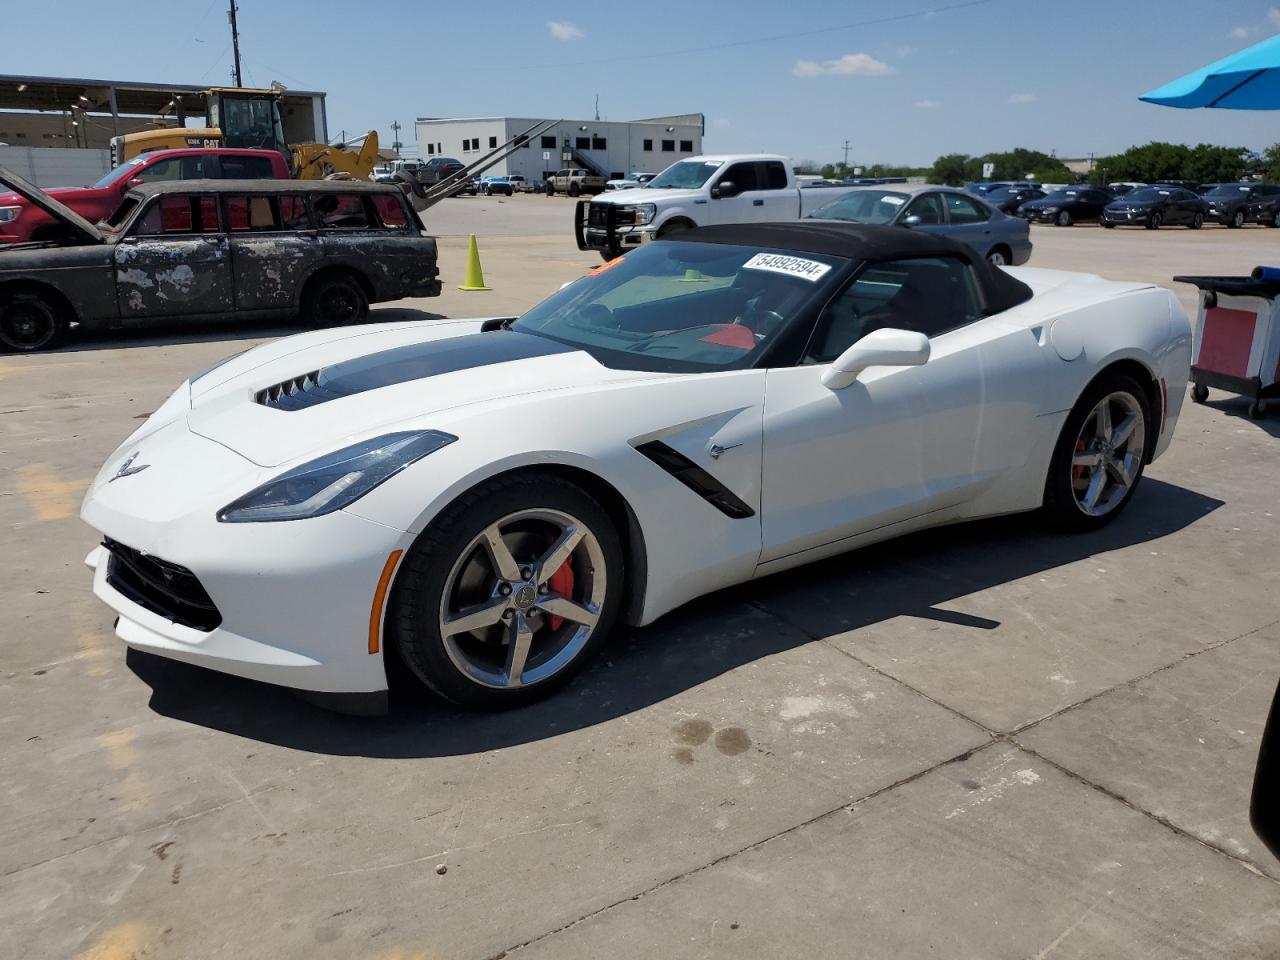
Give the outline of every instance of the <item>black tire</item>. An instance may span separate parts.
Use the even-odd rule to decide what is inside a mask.
[[[998,245],[990,250],[987,254],[986,258],[989,263],[998,266],[1012,265],[1012,260],[1010,251],[1002,245]]]
[[[364,290],[354,277],[344,272],[328,272],[311,279],[304,290],[300,312],[304,321],[318,328],[327,328],[361,323],[367,318],[369,302]]]
[[[1248,409],[1249,419],[1258,420],[1265,416],[1268,409],[1268,402],[1260,397],[1252,401]]]
[[[49,296],[36,291],[19,291],[0,298],[0,351],[20,353],[27,353],[55,348],[65,342],[71,324],[62,305]]]
[[[545,194],[546,196],[551,197],[554,195],[554,186],[549,181],[546,185]]]
[[[1105,229],[1114,229],[1115,224],[1104,221],[1102,221],[1101,226]]]
[[[1201,384],[1192,384],[1191,397],[1194,403],[1198,404],[1202,404],[1207,401],[1209,394],[1208,388]]]
[[[1202,228],[1204,220],[1204,215],[1198,212],[1194,214],[1191,224],[1188,224],[1189,228],[1194,230],[1198,230]]]
[[[579,184],[571,182],[568,188],[568,195],[571,197],[578,197],[581,191]]]
[[[403,562],[392,589],[386,622],[390,642],[415,676],[436,694],[458,705],[472,709],[497,710],[518,707],[547,696],[567,683],[605,644],[622,600],[624,561],[620,539],[605,509],[580,486],[552,474],[529,473],[491,480],[466,493],[446,509],[416,540]],[[446,584],[462,550],[490,526],[513,513],[532,509],[561,511],[571,515],[591,532],[600,546],[605,568],[605,591],[597,622],[585,645],[560,670],[536,683],[515,687],[489,687],[467,674],[452,661],[440,628],[440,611]]]
[[[1240,228],[1244,225],[1245,219],[1245,215],[1243,210],[1237,210],[1232,216],[1227,225],[1231,228]]]
[[[1273,228],[1280,228],[1280,208],[1278,208],[1270,221],[1267,222],[1267,226]]]
[[[1062,210],[1055,216],[1054,221],[1055,225],[1061,227],[1067,227],[1072,225],[1072,217],[1069,211],[1065,210]]]
[[[1146,229],[1151,230],[1158,230],[1161,226],[1163,222],[1162,214],[1158,212],[1153,212],[1150,216],[1146,224]]]
[[[1124,510],[1140,483],[1153,436],[1150,403],[1146,393],[1137,381],[1123,374],[1107,374],[1094,381],[1083,393],[1066,419],[1052,457],[1045,485],[1042,512],[1045,520],[1052,526],[1065,532],[1078,533],[1093,531],[1106,525]],[[1128,393],[1143,412],[1143,458],[1124,497],[1105,514],[1097,516],[1086,513],[1077,502],[1073,486],[1073,462],[1077,441],[1086,422],[1103,398],[1116,393]]]
[[[691,229],[691,225],[686,221],[676,219],[669,222],[661,227],[656,234],[656,239],[664,239],[681,232]]]

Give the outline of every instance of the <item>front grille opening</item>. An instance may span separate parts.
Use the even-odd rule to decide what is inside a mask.
[[[186,568],[154,557],[106,537],[102,543],[109,553],[106,580],[113,588],[138,605],[177,624],[205,632],[212,631],[222,623],[221,614],[195,575]]]

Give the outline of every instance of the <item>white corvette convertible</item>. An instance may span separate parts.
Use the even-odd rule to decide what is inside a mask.
[[[386,704],[386,657],[399,656],[427,686],[460,705],[499,707],[523,703],[563,684],[602,645],[614,623],[646,624],[697,595],[924,527],[1037,508],[1059,526],[1086,532],[1114,519],[1134,493],[1146,464],[1167,449],[1185,392],[1192,331],[1174,295],[1161,288],[1048,270],[994,268],[955,242],[901,229],[810,222],[709,228],[645,246],[567,286],[518,319],[399,323],[310,332],[257,347],[192,377],[111,456],[86,496],[82,517],[104,536],[89,558],[96,594],[118,614],[116,631],[129,647],[321,695],[338,708],[370,711]]]

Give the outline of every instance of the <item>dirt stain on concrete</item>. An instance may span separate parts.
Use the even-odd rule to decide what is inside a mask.
[[[714,744],[719,752],[727,756],[733,756],[743,753],[753,745],[751,739],[744,729],[740,727],[728,727],[716,732]]]
[[[676,762],[682,765],[690,765],[694,763],[694,758],[692,749],[688,747],[681,747],[673,750],[672,755]]]
[[[713,726],[708,720],[693,718],[682,721],[674,729],[677,740],[682,743],[689,746],[697,746],[707,741],[713,733]]]

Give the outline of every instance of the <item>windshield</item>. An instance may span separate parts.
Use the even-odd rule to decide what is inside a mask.
[[[91,188],[105,188],[127,176],[146,159],[145,155],[135,158],[118,167],[111,170],[99,180],[93,184]]]
[[[1141,202],[1148,201],[1156,201],[1170,196],[1172,192],[1168,189],[1161,189],[1150,187],[1144,187],[1131,190],[1123,197],[1127,201]]]
[[[828,219],[867,224],[891,224],[910,197],[901,193],[879,190],[856,190],[813,212],[810,217],[818,219]]]
[[[1241,195],[1247,195],[1252,189],[1250,185],[1232,184],[1221,185],[1216,187],[1205,196],[1212,197],[1237,197]]]
[[[649,187],[659,189],[697,189],[704,185],[707,181],[723,164],[717,161],[688,160],[675,163],[648,183]]]
[[[518,319],[512,328],[582,348],[610,367],[675,372],[749,367],[810,304],[826,297],[844,259],[743,246],[681,241],[662,241],[646,245],[605,264],[551,296]]]

